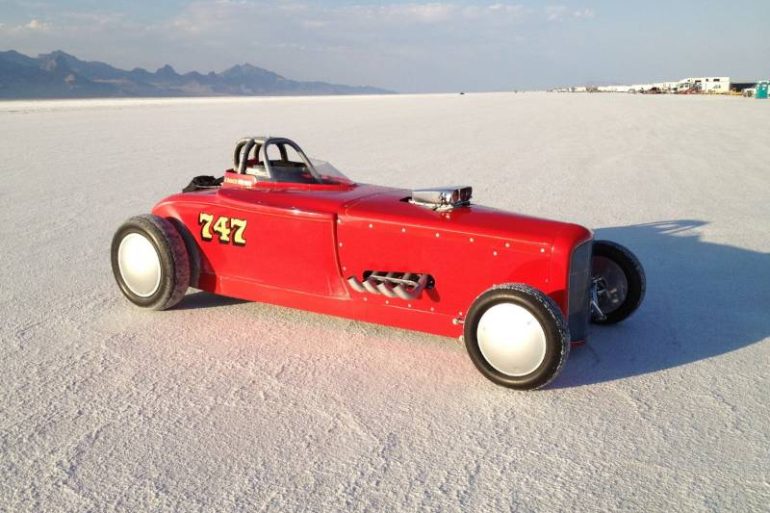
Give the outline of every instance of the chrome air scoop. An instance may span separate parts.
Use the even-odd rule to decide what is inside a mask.
[[[410,200],[410,203],[433,209],[439,211],[444,211],[453,209],[457,207],[469,205],[472,194],[472,187],[468,186],[451,186],[427,189],[421,189],[413,190]]]

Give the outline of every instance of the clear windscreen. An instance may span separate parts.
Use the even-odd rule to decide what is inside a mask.
[[[309,159],[313,166],[322,178],[324,183],[352,183],[352,181],[330,163],[325,161],[312,158]]]

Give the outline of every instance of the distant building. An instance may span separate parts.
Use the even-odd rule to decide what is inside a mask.
[[[730,93],[730,77],[703,77],[695,78],[691,77],[679,81],[676,88],[676,92],[682,92],[692,90],[708,93]]]
[[[749,89],[753,89],[757,85],[757,81],[752,81],[748,82],[744,81],[738,82],[731,82],[731,90],[742,93]]]
[[[697,93],[726,94],[740,92],[753,87],[756,82],[738,82],[732,83],[730,77],[724,76],[720,77],[690,77],[677,81],[665,81],[661,82],[627,85],[610,85],[560,88],[554,90],[561,92],[597,92],[620,93]]]

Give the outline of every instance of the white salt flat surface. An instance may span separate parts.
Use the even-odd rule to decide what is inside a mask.
[[[42,102],[0,102],[0,213],[0,512],[404,511],[767,511],[770,500],[770,142],[770,103],[739,98],[603,95],[554,95],[533,93],[368,97]],[[483,379],[455,340],[190,292],[179,308],[161,313],[138,310],[118,293],[109,265],[109,243],[118,224],[186,185],[194,174],[218,174],[229,165],[234,141],[244,134],[292,136],[312,155],[327,159],[358,181],[412,187],[466,183],[474,186],[476,203],[584,224],[634,249],[648,270],[647,303],[623,325],[594,330],[590,344],[574,350],[562,374],[547,390],[525,393],[500,388]]]

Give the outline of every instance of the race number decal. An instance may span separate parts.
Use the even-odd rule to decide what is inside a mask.
[[[245,245],[246,241],[244,237],[244,233],[247,225],[247,221],[246,220],[231,218],[230,221],[230,225],[234,231],[234,235],[232,241],[235,245]]]
[[[205,241],[210,241],[215,238],[221,243],[231,243],[235,245],[242,246],[246,244],[245,233],[247,225],[247,220],[232,218],[225,216],[220,216],[216,218],[211,214],[200,211],[198,222],[201,227],[201,239]]]
[[[201,238],[204,240],[212,240],[213,236],[211,230],[211,224],[213,220],[213,215],[207,213],[201,212],[199,215],[199,219],[198,221],[201,226]]]

